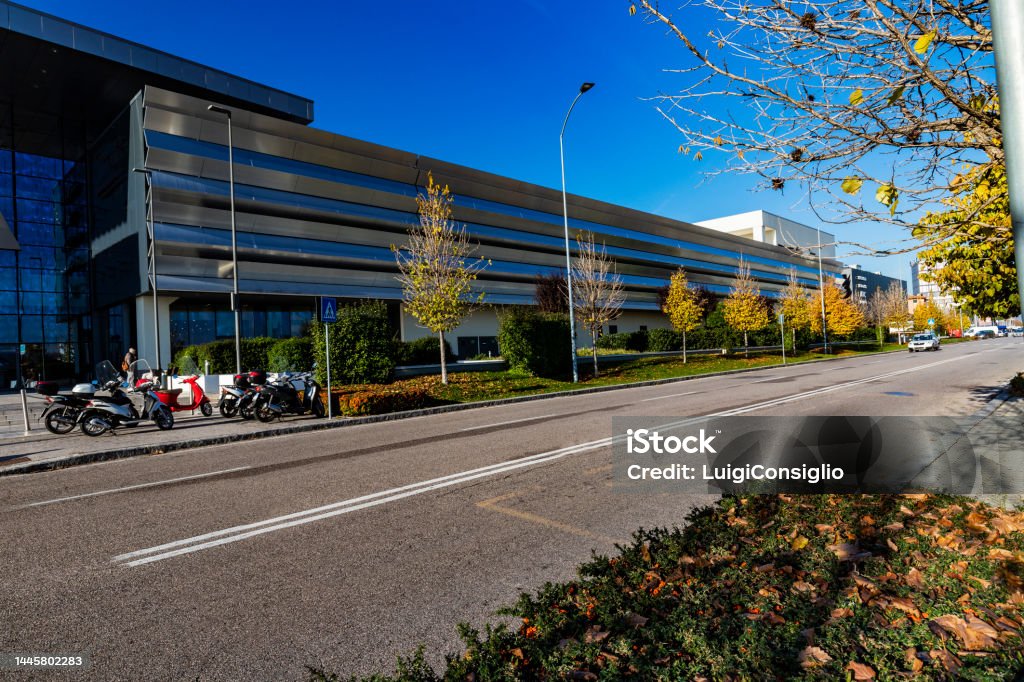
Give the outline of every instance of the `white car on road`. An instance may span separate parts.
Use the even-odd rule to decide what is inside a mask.
[[[908,351],[910,352],[935,350],[936,351],[940,349],[940,343],[939,339],[935,334],[928,333],[914,335],[908,345]]]

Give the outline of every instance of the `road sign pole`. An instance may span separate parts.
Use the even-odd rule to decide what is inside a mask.
[[[327,385],[326,389],[327,405],[327,415],[329,419],[333,419],[331,392],[330,350],[329,339],[329,325],[325,322],[325,339],[326,361],[326,377]]]
[[[328,418],[333,418],[333,412],[331,394],[330,349],[329,340],[329,324],[337,321],[337,300],[333,297],[320,297],[320,320],[324,324],[325,338],[326,364],[326,374],[327,414]]]
[[[785,335],[784,322],[784,314],[780,313],[778,318],[780,326],[780,330],[782,347],[782,362],[784,366],[786,363]]]

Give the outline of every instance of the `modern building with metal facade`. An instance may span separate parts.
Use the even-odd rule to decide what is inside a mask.
[[[476,282],[491,306],[475,314],[450,336],[462,355],[489,347],[497,330],[496,306],[532,304],[536,275],[564,271],[561,193],[551,189],[314,129],[311,101],[0,0],[0,210],[11,232],[0,227],[0,381],[5,389],[14,382],[87,376],[96,360],[119,357],[133,344],[142,356],[166,365],[178,346],[234,336],[234,322],[229,303],[232,280],[226,117],[206,108],[215,103],[232,111],[242,336],[288,336],[300,333],[312,317],[316,296],[387,300],[397,330],[406,341],[429,333],[402,311],[393,247],[403,245],[407,229],[417,221],[415,198],[430,174],[453,190],[456,216],[491,263]],[[767,297],[782,291],[792,271],[808,287],[817,288],[819,263],[793,255],[788,250],[587,198],[569,196],[570,230],[591,232],[615,260],[628,294],[619,331],[668,325],[657,309],[657,293],[678,266],[686,267],[692,282],[726,295],[742,256]],[[152,301],[148,279],[149,219],[153,224],[162,357],[155,358]],[[826,276],[838,275],[840,264],[826,260]],[[133,168],[150,170],[148,179]]]
[[[843,267],[842,272],[845,277],[849,278],[851,290],[851,296],[853,300],[861,304],[865,304],[875,295],[877,290],[886,291],[895,283],[903,290],[904,296],[908,295],[907,285],[906,281],[883,275],[879,272],[866,271],[857,264],[853,264]]]

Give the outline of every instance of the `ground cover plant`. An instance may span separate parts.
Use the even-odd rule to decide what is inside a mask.
[[[577,389],[700,375],[712,372],[772,366],[781,363],[781,356],[775,352],[745,357],[716,355],[691,356],[685,364],[680,356],[656,357],[639,357],[603,368],[600,377],[588,377],[586,363],[581,363],[582,381],[576,385],[566,378],[556,379],[543,376],[532,376],[521,371],[479,372],[458,372],[450,374],[446,385],[436,375],[402,379],[385,384],[363,384],[335,387],[331,394],[341,414],[352,416],[397,411],[421,407],[499,399]],[[801,351],[796,354],[787,353],[787,362],[806,362],[821,359],[821,353]],[[843,348],[835,350],[831,357],[861,354],[878,350],[872,346],[864,349]],[[900,345],[890,344],[886,350],[901,349]]]
[[[450,658],[439,675],[424,663],[422,652],[401,662],[396,676],[374,676],[369,680],[874,680],[1011,680],[1024,669],[1024,514],[996,508],[969,498],[919,494],[898,496],[778,495],[728,497],[691,515],[681,530],[642,530],[614,557],[596,557],[580,568],[576,580],[546,586],[500,613],[514,617],[518,625],[488,627],[484,633],[460,626],[465,652]],[[311,669],[311,680],[340,680],[333,674]]]

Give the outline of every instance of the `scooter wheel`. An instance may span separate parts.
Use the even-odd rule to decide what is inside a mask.
[[[228,401],[222,400],[219,404],[219,411],[224,418],[232,418],[238,415],[238,403],[234,400]]]
[[[211,403],[207,402],[203,402],[200,406],[200,410],[203,416],[210,417],[213,413],[213,408]]]
[[[86,417],[86,420],[81,422],[81,431],[85,434],[92,437],[96,437],[101,435],[107,431],[107,427],[103,426],[99,426],[92,424],[90,419]]]
[[[173,428],[174,420],[172,412],[167,409],[160,409],[154,414],[153,419],[159,430],[168,430]]]
[[[322,418],[326,416],[326,410],[323,403],[321,399],[318,398],[313,401],[311,408],[313,415],[318,418]]]
[[[246,405],[239,408],[238,413],[241,418],[245,420],[252,420],[254,417],[254,406],[251,402]]]
[[[74,429],[76,416],[73,411],[69,410],[68,407],[60,410],[56,410],[46,415],[45,424],[46,429],[52,433],[59,435],[63,435],[69,433]]]
[[[255,413],[256,418],[261,422],[266,423],[272,422],[278,414],[272,409],[270,408],[269,404],[261,404],[256,408]]]

